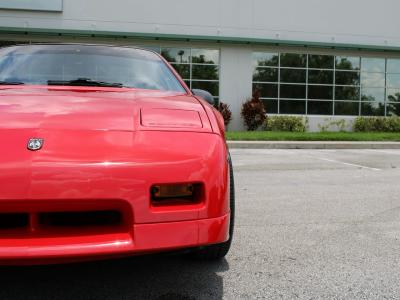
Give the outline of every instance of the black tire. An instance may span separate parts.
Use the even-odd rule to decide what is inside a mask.
[[[230,220],[229,235],[229,239],[225,242],[218,244],[211,245],[200,248],[195,250],[191,253],[193,258],[201,260],[216,260],[224,258],[228,253],[230,249],[233,237],[234,228],[235,212],[235,199],[234,178],[232,164],[230,154],[228,154],[228,159],[230,182]]]

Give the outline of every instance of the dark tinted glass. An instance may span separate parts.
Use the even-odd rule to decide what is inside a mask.
[[[306,103],[305,101],[293,100],[280,100],[280,113],[283,114],[305,114],[306,110]]]
[[[305,54],[284,53],[283,53],[282,53],[280,57],[280,61],[281,67],[306,67],[307,61],[307,55]]]
[[[360,57],[352,57],[340,56],[336,56],[336,69],[343,70],[359,70],[360,68]]]
[[[335,104],[335,115],[359,115],[359,103],[357,102],[341,102],[335,101],[334,106]]]
[[[260,91],[261,97],[266,98],[278,98],[278,84],[253,84],[253,90],[257,90],[256,89]]]
[[[280,80],[281,82],[294,83],[305,83],[306,81],[306,70],[300,69],[281,69],[280,72]]]
[[[385,106],[383,102],[365,102],[361,103],[361,115],[368,116],[384,116],[385,112]]]
[[[266,82],[277,82],[278,80],[278,69],[276,68],[256,68],[253,74],[253,81]]]
[[[334,65],[334,56],[324,55],[309,55],[309,68],[314,68],[329,69],[333,69]]]
[[[306,95],[306,86],[304,85],[293,85],[281,84],[280,87],[280,97],[283,98],[284,98],[305,99]]]
[[[336,71],[335,76],[335,84],[342,85],[359,85],[360,83],[360,74],[359,72],[345,71]]]
[[[278,113],[278,101],[276,100],[269,100],[263,99],[265,100],[262,100],[267,113]]]
[[[205,90],[209,92],[214,96],[219,96],[219,84],[218,82],[200,81],[192,81],[192,89],[201,89]]]
[[[192,65],[192,78],[193,80],[197,79],[214,80],[218,80],[219,78],[219,70],[217,66],[211,65]]]
[[[332,115],[333,107],[333,102],[329,101],[308,101],[308,114],[321,115]]]
[[[279,55],[276,53],[256,52],[254,52],[253,55],[252,60],[253,58],[253,66],[276,66],[276,68],[279,64]]]
[[[359,100],[360,96],[360,88],[358,87],[348,87],[336,86],[335,89],[335,99],[338,100]]]
[[[319,70],[309,70],[308,81],[308,83],[323,84],[333,84],[333,71]]]
[[[317,86],[309,85],[308,88],[308,98],[311,99],[333,99],[333,86]]]

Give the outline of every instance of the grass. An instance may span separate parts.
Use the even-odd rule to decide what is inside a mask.
[[[314,133],[308,132],[282,132],[260,131],[251,131],[249,132],[227,132],[226,135],[227,140],[257,141],[400,141],[400,133],[366,132],[368,133],[360,132],[318,132]]]

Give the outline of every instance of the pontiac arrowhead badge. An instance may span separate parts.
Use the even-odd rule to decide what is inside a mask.
[[[44,139],[38,138],[30,138],[28,142],[27,148],[32,151],[36,151],[41,149],[43,147]]]

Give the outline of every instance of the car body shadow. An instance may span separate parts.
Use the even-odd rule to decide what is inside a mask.
[[[183,300],[212,299],[222,299],[223,293],[223,280],[219,274],[228,270],[229,266],[226,260],[211,262],[195,261],[181,255],[148,255],[107,261],[73,264],[23,267],[0,267],[0,299],[133,299],[147,299],[166,300],[179,299]]]

